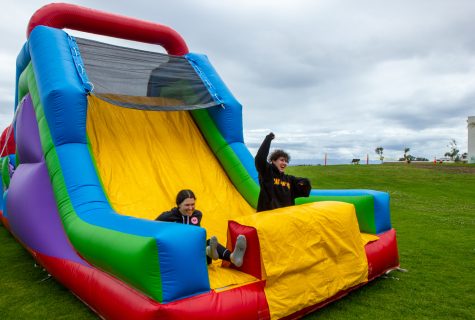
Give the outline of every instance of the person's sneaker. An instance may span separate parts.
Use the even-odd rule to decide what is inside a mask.
[[[207,246],[206,250],[207,256],[208,256],[214,260],[217,260],[219,257],[217,250],[218,241],[216,236],[212,236],[209,240],[209,246]]]
[[[231,253],[230,258],[231,262],[237,267],[241,267],[243,263],[243,258],[246,250],[247,244],[246,237],[243,235],[239,235],[237,238],[235,247],[233,253]]]

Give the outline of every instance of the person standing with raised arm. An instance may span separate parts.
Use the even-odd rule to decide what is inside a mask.
[[[301,178],[285,174],[285,170],[290,160],[289,154],[280,149],[275,150],[269,155],[271,142],[276,136],[271,132],[266,136],[257,153],[255,159],[255,165],[259,175],[260,190],[257,208],[257,212],[295,205],[295,198],[300,197],[308,197],[310,193],[311,187],[310,181],[306,178]]]

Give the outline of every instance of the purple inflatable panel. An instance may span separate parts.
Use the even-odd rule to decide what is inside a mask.
[[[17,147],[17,152],[20,159],[21,163],[38,163],[44,161],[42,150],[35,113],[30,95],[27,95],[22,102],[22,104],[19,108],[17,116],[15,131],[15,136]]]
[[[69,242],[60,219],[49,176],[42,152],[36,118],[30,97],[26,96],[20,108],[17,120],[17,145],[20,163],[12,178],[6,203],[11,231],[29,248],[48,256],[71,260],[82,264],[86,264],[76,253]]]

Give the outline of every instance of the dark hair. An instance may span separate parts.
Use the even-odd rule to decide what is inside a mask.
[[[274,161],[280,158],[281,157],[285,158],[288,161],[286,162],[290,162],[290,156],[288,153],[281,149],[275,149],[270,155],[269,159],[272,161]]]
[[[176,205],[179,206],[185,199],[190,198],[197,200],[196,199],[196,198],[193,192],[194,191],[192,191],[188,189],[184,189],[184,190],[179,191],[176,197]]]

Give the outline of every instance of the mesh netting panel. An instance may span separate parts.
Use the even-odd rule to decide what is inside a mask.
[[[96,96],[113,104],[125,107],[148,110],[187,110],[210,107],[219,104],[214,101],[201,79],[187,60],[179,56],[175,56],[112,45],[85,39],[75,38],[84,63],[89,80],[94,86],[93,92]]]

